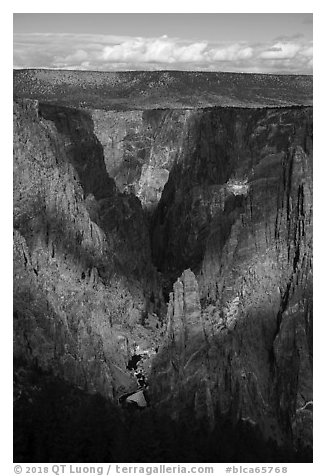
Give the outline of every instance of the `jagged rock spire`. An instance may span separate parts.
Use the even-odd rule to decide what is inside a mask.
[[[190,269],[186,269],[174,284],[173,287],[173,292],[170,293],[170,297],[167,316],[168,322],[168,337],[176,342],[185,342],[190,333],[202,331],[201,316],[201,308],[199,298],[198,284],[195,275]]]

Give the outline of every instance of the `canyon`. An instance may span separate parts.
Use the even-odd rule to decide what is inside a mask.
[[[168,72],[121,74],[21,70],[14,73],[14,301],[15,461],[138,461],[291,462],[312,461],[312,135],[311,78],[255,75],[230,75],[231,99],[224,73],[201,74]],[[143,410],[122,408],[118,399],[139,389],[139,369],[149,406]],[[139,80],[153,86],[139,88]],[[45,424],[39,415],[51,415]],[[177,95],[183,83],[184,96]],[[196,85],[196,97],[190,98]]]

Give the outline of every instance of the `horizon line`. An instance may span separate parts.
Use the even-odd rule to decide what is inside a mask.
[[[56,68],[44,67],[20,67],[14,66],[12,71],[33,70],[45,70],[49,71],[78,72],[85,73],[83,72],[94,73],[101,73],[105,74],[110,73],[128,73],[132,72],[141,73],[160,73],[164,72],[171,73],[175,72],[182,73],[190,73],[219,74],[235,74],[254,75],[277,76],[304,76],[313,77],[313,73],[301,73],[279,72],[267,73],[269,72],[247,72],[237,71],[239,72],[231,71],[217,71],[195,70],[186,70],[180,69],[172,70],[168,69],[152,70],[140,70],[136,69],[124,70],[99,70],[77,69]]]

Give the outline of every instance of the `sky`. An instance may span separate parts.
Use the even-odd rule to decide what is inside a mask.
[[[14,68],[46,68],[112,71],[121,70],[185,70],[312,74],[312,43],[313,35],[312,14],[308,13],[203,13],[146,13],[102,13],[15,13],[13,17],[14,35]]]

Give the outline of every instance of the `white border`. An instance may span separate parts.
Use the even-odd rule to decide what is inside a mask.
[[[0,468],[4,470],[3,474],[13,474],[12,455],[12,302],[12,158],[12,13],[19,13],[186,13],[309,13],[314,12],[314,156],[314,216],[316,224],[314,231],[315,266],[314,277],[314,298],[315,310],[314,343],[315,356],[314,373],[315,412],[314,425],[314,464],[288,464],[290,475],[318,475],[325,474],[324,456],[326,451],[324,445],[326,424],[324,407],[325,387],[324,351],[326,335],[323,297],[325,277],[325,257],[324,243],[326,235],[324,225],[326,219],[325,208],[326,201],[324,195],[326,175],[325,170],[325,158],[323,139],[326,122],[323,91],[326,86],[323,64],[325,60],[324,50],[326,42],[323,34],[325,27],[324,3],[315,1],[306,2],[302,1],[290,2],[281,1],[265,2],[252,1],[222,2],[218,4],[212,1],[182,2],[167,0],[161,3],[152,1],[116,2],[101,1],[83,2],[70,2],[58,0],[54,3],[24,0],[2,6],[0,18],[1,24],[2,54],[1,103],[2,107],[1,120],[2,141],[1,156],[2,171],[1,176],[1,219],[2,223],[1,240],[1,292],[3,305],[1,316],[2,335],[1,356],[2,384],[1,397],[1,453]],[[215,474],[223,474],[226,464],[215,464],[216,470]]]

